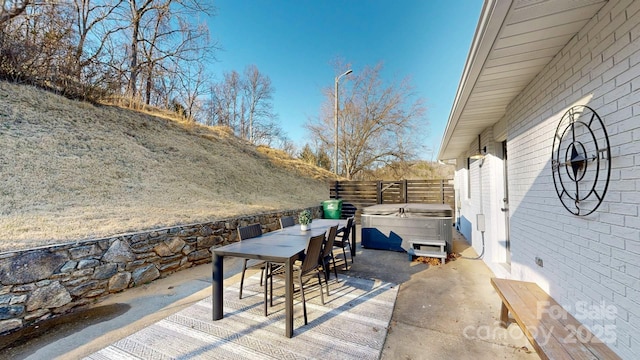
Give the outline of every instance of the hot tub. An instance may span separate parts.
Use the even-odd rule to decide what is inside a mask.
[[[452,253],[452,210],[449,205],[439,204],[424,204],[406,203],[404,204],[384,204],[371,206],[363,209],[361,217],[361,245],[366,248],[398,251],[403,252],[409,249],[408,241],[412,239],[442,240],[446,242],[446,253]]]

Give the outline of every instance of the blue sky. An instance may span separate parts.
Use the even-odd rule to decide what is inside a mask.
[[[217,15],[209,21],[210,35],[223,49],[216,53],[217,62],[212,62],[209,67],[216,81],[221,81],[223,73],[235,70],[241,73],[247,65],[252,64],[270,78],[275,89],[273,104],[281,124],[287,135],[300,148],[307,142],[308,134],[303,126],[309,117],[318,117],[323,99],[322,88],[333,86],[335,74],[330,62],[339,57],[352,64],[353,71],[382,62],[384,66],[383,80],[390,84],[409,76],[418,96],[426,99],[428,131],[423,145],[431,150],[422,154],[422,159],[432,159],[436,156],[482,6],[482,0],[353,0],[349,1],[311,0],[216,0]]]

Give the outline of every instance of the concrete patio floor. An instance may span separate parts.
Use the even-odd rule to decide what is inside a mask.
[[[357,254],[348,275],[366,278],[374,278],[399,284],[399,291],[381,359],[540,359],[516,323],[511,323],[506,330],[498,326],[500,300],[489,281],[493,274],[481,260],[466,259],[478,256],[454,229],[454,251],[464,256],[441,266],[432,266],[415,261],[409,261],[407,254],[389,251],[364,249],[360,246],[358,229]],[[17,359],[79,359],[194,303],[209,295],[211,291],[211,263],[173,274],[144,286],[113,295],[90,308],[40,325],[30,333],[26,331],[0,340],[0,348],[13,341],[11,345],[1,350],[2,358]],[[238,282],[241,261],[225,261],[225,286]]]

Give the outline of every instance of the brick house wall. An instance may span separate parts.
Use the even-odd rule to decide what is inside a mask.
[[[466,169],[466,157],[457,158],[456,192],[461,191],[461,216],[473,223],[469,241],[479,254],[482,250],[480,234],[475,228],[475,214],[482,211],[486,216],[487,229],[484,260],[497,276],[536,282],[623,358],[635,359],[640,350],[640,268],[640,1],[624,0],[610,0],[510,104],[503,119],[496,119],[498,124],[481,132],[482,144],[489,144],[489,154],[480,168],[478,162]],[[611,147],[611,177],[604,201],[594,213],[588,216],[574,216],[563,207],[555,191],[551,166],[553,137],[562,115],[573,105],[585,105],[594,109],[601,117],[608,133]],[[503,178],[500,148],[500,134],[505,127],[508,154],[509,224],[510,229],[511,265],[506,267],[500,221],[500,202],[503,194],[497,181]],[[465,196],[467,172],[471,172],[471,198]],[[477,142],[469,145],[468,156],[477,150]],[[602,309],[615,309],[615,317],[608,316]],[[477,189],[477,181],[482,183],[482,199]],[[543,260],[543,266],[536,265],[536,257]]]

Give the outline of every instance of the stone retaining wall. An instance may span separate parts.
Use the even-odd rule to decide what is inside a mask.
[[[150,282],[156,279],[195,265],[211,262],[211,248],[237,241],[237,227],[259,222],[265,233],[280,228],[279,218],[283,216],[297,216],[300,209],[253,215],[205,223],[178,226],[93,240],[89,240],[11,252],[0,253],[0,334],[11,332],[32,324],[67,312],[76,307],[85,305],[107,295]],[[314,218],[322,217],[322,207],[312,207]]]

